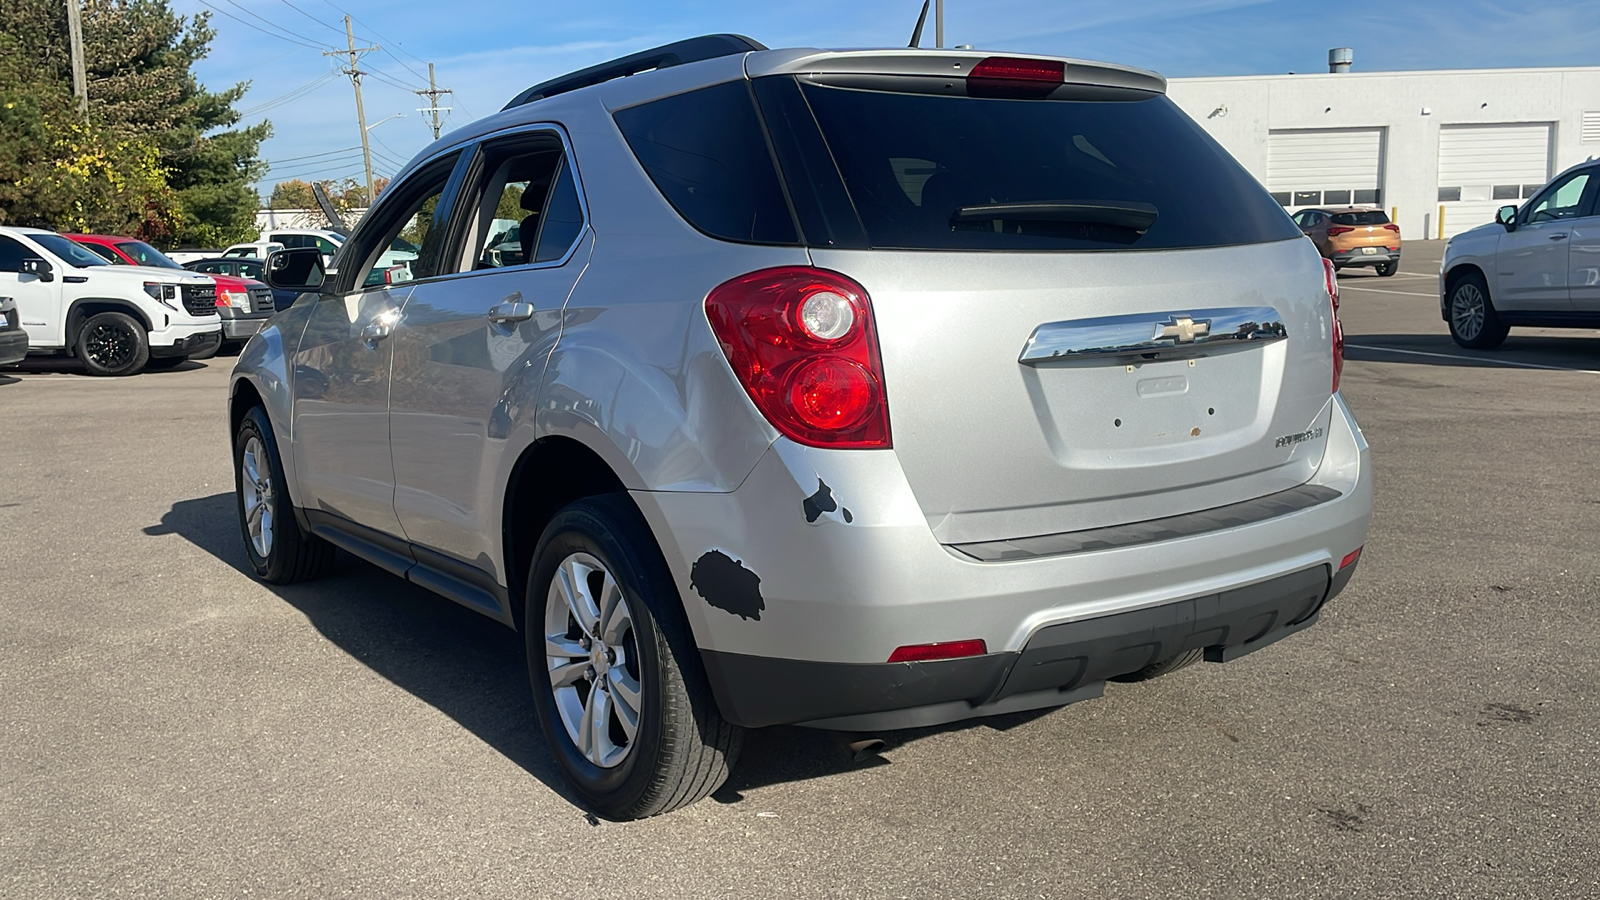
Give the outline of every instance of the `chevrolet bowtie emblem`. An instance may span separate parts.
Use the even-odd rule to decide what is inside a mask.
[[[1187,316],[1175,316],[1169,324],[1159,325],[1153,339],[1160,340],[1170,339],[1180,344],[1193,342],[1198,337],[1208,336],[1210,328],[1209,320],[1196,321]]]

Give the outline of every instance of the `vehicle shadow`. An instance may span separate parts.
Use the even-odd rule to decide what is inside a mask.
[[[1346,334],[1345,358],[1356,361],[1458,367],[1516,368],[1521,367],[1582,370],[1600,370],[1600,340],[1591,332],[1575,332],[1569,336],[1520,334],[1514,330],[1501,346],[1493,350],[1473,350],[1460,347],[1446,334]]]
[[[266,587],[299,612],[329,641],[375,672],[445,714],[581,810],[583,806],[564,781],[536,723],[520,636],[498,623],[340,551],[331,574],[312,583]],[[890,763],[880,754],[932,734],[977,727],[1005,730],[1050,713],[1048,709],[938,727],[868,735],[781,726],[747,732],[744,752],[729,782],[712,797],[722,803],[741,803],[746,792],[772,785],[817,778]],[[249,567],[239,534],[232,492],[175,502],[158,524],[142,529],[149,536],[177,534],[248,577]],[[869,737],[883,742],[881,749],[855,743]]]
[[[4,372],[0,372],[0,387],[7,386],[12,384],[21,383],[22,379],[10,374]]]
[[[67,374],[92,377],[80,360],[73,357],[65,356],[36,356],[23,360],[11,372],[57,374]],[[156,376],[200,370],[208,367],[206,362],[194,360],[185,361],[164,369],[148,368],[139,373],[140,376]]]

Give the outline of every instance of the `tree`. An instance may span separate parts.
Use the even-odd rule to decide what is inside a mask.
[[[268,204],[270,209],[315,209],[317,205],[310,184],[304,180],[294,179],[276,184],[272,190]]]
[[[168,0],[98,0],[82,10],[91,129],[101,129],[108,139],[130,145],[152,145],[181,212],[172,239],[216,245],[254,236],[254,214],[260,200],[250,185],[265,172],[258,146],[270,133],[269,123],[237,129],[239,117],[232,107],[248,86],[244,82],[215,94],[201,86],[190,71],[193,64],[205,56],[214,33],[204,12],[191,19],[173,13]],[[39,91],[71,84],[65,8],[63,0],[9,0],[0,6],[0,33],[11,38],[0,50],[11,56],[12,67]]]

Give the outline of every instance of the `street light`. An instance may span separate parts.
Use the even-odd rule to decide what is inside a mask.
[[[397,113],[379,121],[366,126],[365,125],[365,130],[369,132],[374,128],[386,122],[397,118],[401,118],[406,115],[403,113]]]
[[[370,156],[366,163],[367,189],[366,203],[369,208],[376,202],[375,187],[370,162]],[[391,120],[404,117],[405,113],[397,113],[363,127],[363,146],[366,147],[368,133],[374,128]]]

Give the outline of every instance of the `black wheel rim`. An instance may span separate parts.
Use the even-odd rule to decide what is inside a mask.
[[[98,365],[110,369],[120,368],[128,363],[135,355],[137,346],[135,338],[126,329],[116,325],[100,324],[91,329],[85,339],[84,345],[86,358]]]

